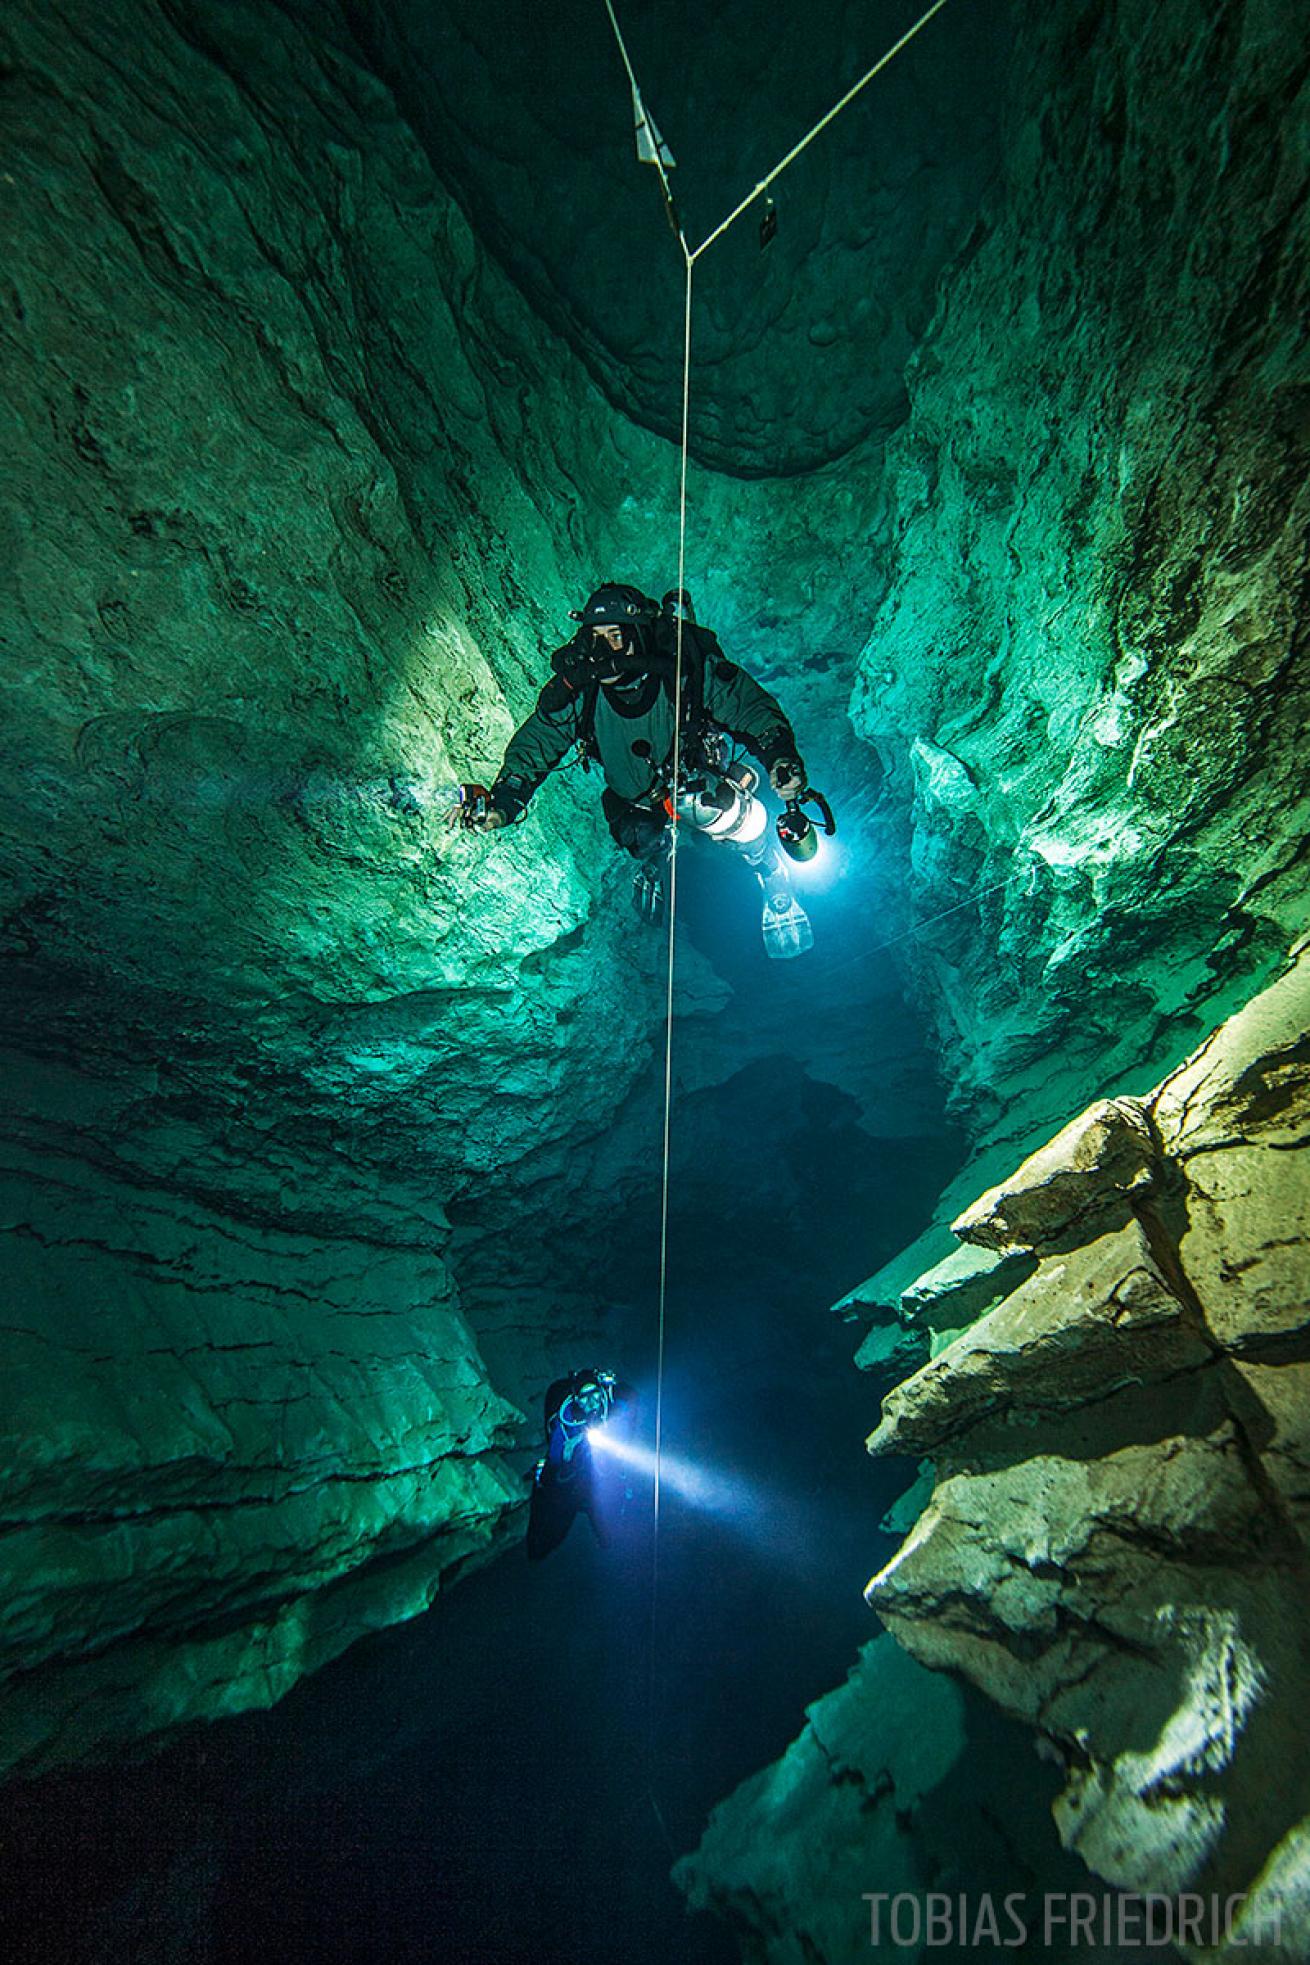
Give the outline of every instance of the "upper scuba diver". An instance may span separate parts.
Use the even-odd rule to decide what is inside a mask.
[[[614,839],[639,862],[633,897],[640,913],[652,921],[662,918],[673,825],[674,701],[678,620],[682,621],[682,708],[677,817],[697,831],[734,845],[755,873],[763,894],[763,932],[767,954],[780,958],[799,955],[814,945],[810,922],[791,891],[786,858],[768,837],[766,812],[754,795],[760,775],[734,752],[738,744],[751,751],[788,807],[778,823],[778,837],[792,857],[806,859],[819,843],[801,804],[818,803],[828,832],[835,830],[826,801],[809,787],[792,726],[775,698],[726,656],[713,632],[697,623],[686,590],[674,590],[658,605],[632,586],[608,582],[571,614],[579,629],[551,658],[552,672],[530,716],[512,735],[493,786],[462,785],[450,822],[470,828],[497,828],[519,821],[536,789],[575,745],[604,771],[603,809]]]
[[[545,1454],[534,1470],[527,1540],[528,1559],[541,1560],[564,1541],[578,1513],[587,1513],[599,1543],[606,1547],[611,1539],[614,1512],[621,1504],[621,1496],[597,1467],[591,1444],[594,1429],[627,1418],[634,1403],[634,1391],[611,1372],[588,1367],[552,1383],[545,1396]]]

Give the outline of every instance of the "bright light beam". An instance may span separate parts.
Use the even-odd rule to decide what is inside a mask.
[[[836,885],[845,873],[845,857],[835,839],[821,834],[817,853],[809,861],[797,861],[788,856],[786,863],[787,874],[792,883],[811,892],[825,891]]]
[[[660,1455],[661,1480],[688,1505],[715,1514],[737,1516],[749,1513],[754,1505],[750,1492],[745,1486],[711,1474],[682,1458],[664,1451]],[[648,1447],[624,1439],[606,1427],[594,1426],[588,1429],[591,1446],[653,1479],[655,1470],[655,1455]]]

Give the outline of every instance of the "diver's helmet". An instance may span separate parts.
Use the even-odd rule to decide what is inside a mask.
[[[588,627],[618,626],[629,627],[650,623],[657,618],[659,611],[655,604],[633,586],[617,583],[606,583],[592,593],[582,608],[571,610],[569,617]]]

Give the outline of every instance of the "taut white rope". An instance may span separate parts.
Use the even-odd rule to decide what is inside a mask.
[[[674,696],[674,729],[671,788],[672,822],[667,919],[667,957],[657,1358],[652,1543],[652,1578],[648,1672],[648,1728],[652,1762],[655,1731],[654,1665],[657,1633],[664,1376],[666,1327],[671,1129],[673,1019],[678,849],[678,802],[681,779],[681,710],[683,679],[683,609],[680,599],[676,616]],[[652,156],[685,263],[684,338],[680,446],[677,586],[681,595],[686,579],[686,528],[693,275],[695,263],[780,176],[947,3],[936,0],[926,11],[790,150],[694,251],[689,248],[677,211],[659,143],[651,142]],[[612,1],[604,2],[635,101],[645,112],[643,99]],[[648,1792],[658,1820],[665,1828],[652,1785]]]

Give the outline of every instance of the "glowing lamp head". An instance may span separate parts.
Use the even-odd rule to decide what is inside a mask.
[[[793,861],[804,862],[813,859],[819,848],[819,835],[812,822],[796,803],[792,802],[778,818],[776,828],[779,841],[783,849]]]
[[[811,786],[788,800],[776,823],[777,838],[783,849],[793,861],[803,863],[812,860],[818,852],[820,843],[820,830],[803,810],[804,803],[815,804],[820,814],[820,825],[824,834],[831,836],[836,830],[832,810],[825,797]]]

